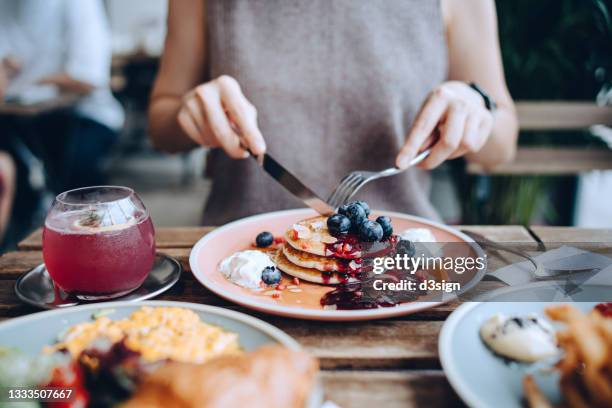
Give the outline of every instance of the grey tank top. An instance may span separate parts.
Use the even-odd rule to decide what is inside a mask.
[[[437,0],[207,0],[207,13],[210,78],[225,74],[236,77],[246,97],[257,107],[259,125],[267,144],[269,153],[325,199],[343,176],[353,170],[380,170],[394,165],[395,158],[418,110],[430,91],[447,77],[447,50],[441,7]],[[208,156],[207,174],[213,178],[212,192],[205,209],[203,223],[217,225],[241,217],[263,212],[304,206],[261,170],[252,159],[231,160],[221,150],[213,149]],[[412,169],[400,175],[373,182],[362,189],[357,198],[367,200],[373,208],[405,212],[437,220],[438,215],[429,201],[429,177],[424,171]]]

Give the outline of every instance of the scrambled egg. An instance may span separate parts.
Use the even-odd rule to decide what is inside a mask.
[[[113,321],[107,317],[100,317],[91,322],[81,323],[71,327],[67,332],[60,343],[55,345],[52,350],[67,349],[74,358],[78,357],[82,351],[88,348],[96,339],[105,338],[114,343],[124,339],[127,347],[140,353],[145,360],[150,362],[165,359],[181,362],[201,363],[219,355],[231,354],[240,352],[237,334],[225,331],[218,327],[202,322],[197,314],[189,309],[174,307],[142,307],[127,318]]]

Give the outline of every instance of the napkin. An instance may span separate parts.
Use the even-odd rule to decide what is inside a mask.
[[[571,281],[575,284],[612,285],[612,259],[602,254],[594,253],[571,246],[563,246],[550,250],[534,257],[534,259],[545,268],[560,269],[575,269],[598,268],[597,271],[578,273],[565,276],[558,276],[559,280],[566,280]],[[503,267],[489,274],[499,279],[510,286],[524,285],[534,281],[538,277],[551,276],[542,271],[536,272],[534,265],[528,261],[524,261]]]

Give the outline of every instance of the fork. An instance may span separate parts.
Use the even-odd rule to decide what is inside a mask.
[[[363,186],[369,182],[377,179],[396,175],[419,163],[427,157],[430,153],[431,149],[426,149],[415,157],[406,168],[400,169],[396,167],[392,167],[378,172],[366,171],[360,170],[354,171],[342,178],[340,182],[332,192],[328,198],[327,203],[336,210],[336,209],[350,200]]]
[[[533,274],[534,276],[534,281],[543,281],[554,280],[562,278],[574,276],[575,274],[600,272],[601,267],[586,266],[575,268],[554,268],[548,267],[537,260],[525,252],[512,248],[508,246],[491,240],[478,233],[467,230],[461,230],[483,248],[489,248],[503,251],[514,254],[523,258],[530,262],[534,268]],[[486,280],[492,280],[507,283],[493,275],[486,275]]]

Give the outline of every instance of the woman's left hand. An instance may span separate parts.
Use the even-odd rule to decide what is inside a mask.
[[[446,160],[477,152],[484,146],[493,128],[493,115],[485,106],[482,96],[465,83],[458,81],[450,81],[441,84],[433,90],[421,108],[406,139],[405,143],[397,157],[396,162],[397,167],[402,168],[408,167],[411,160],[430,143],[430,136],[438,129],[439,137],[434,141],[430,155],[418,165],[422,168],[429,169],[437,167]]]

